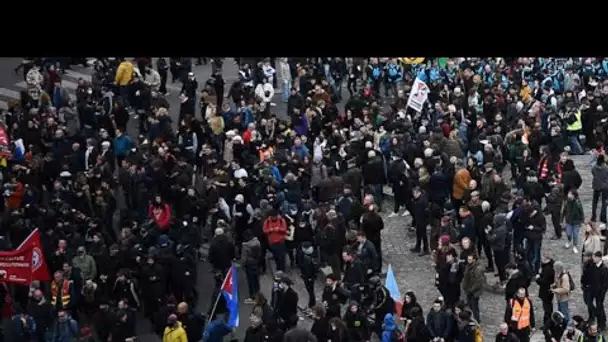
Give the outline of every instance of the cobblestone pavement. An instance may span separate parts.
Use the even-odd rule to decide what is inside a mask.
[[[415,245],[415,237],[409,235],[406,231],[411,219],[401,217],[387,218],[385,213],[385,227],[382,237],[382,244],[385,261],[392,265],[402,295],[408,290],[414,291],[426,314],[434,301],[440,294],[434,285],[434,271],[429,257],[419,257],[408,250]],[[579,280],[581,272],[581,254],[575,254],[570,250],[564,249],[565,237],[560,241],[550,239],[553,235],[553,225],[548,217],[547,222],[547,232],[543,241],[542,254],[550,256],[557,261],[562,261],[566,269],[570,271],[577,285],[569,303],[571,314],[580,314],[586,317],[586,308],[583,303]],[[483,332],[486,340],[493,339],[498,330],[498,325],[503,322],[505,307],[504,294],[491,291],[487,288],[480,300],[480,310]],[[583,184],[579,191],[581,200],[584,207],[586,218],[590,218],[592,195],[591,182],[592,178],[590,170],[587,166],[588,156],[574,156],[573,160],[583,180]],[[535,283],[529,288],[536,312],[537,327],[540,327],[543,314],[541,301],[537,298],[538,292],[538,287]],[[486,273],[488,284],[494,284],[496,280],[494,274]],[[539,338],[542,333],[536,333],[534,337]]]

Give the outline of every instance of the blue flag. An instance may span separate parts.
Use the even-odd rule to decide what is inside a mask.
[[[221,290],[226,302],[227,309],[229,314],[228,321],[228,325],[230,328],[239,326],[239,306],[237,273],[236,268],[233,263],[227,274],[225,279]]]

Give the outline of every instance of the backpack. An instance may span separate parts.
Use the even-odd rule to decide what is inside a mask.
[[[401,330],[400,330],[397,328],[391,331],[391,333],[390,342],[403,342],[405,339],[405,337]]]
[[[568,275],[569,284],[570,288],[570,292],[572,292],[574,291],[576,287],[575,286],[575,282],[574,282],[572,277],[569,272],[565,271],[565,273],[564,271],[560,277],[564,275],[564,273]]]

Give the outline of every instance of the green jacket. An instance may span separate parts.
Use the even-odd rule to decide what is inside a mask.
[[[579,224],[583,223],[585,219],[584,217],[584,213],[582,205],[579,199],[575,199],[573,200],[567,199],[565,203],[563,211],[562,216],[564,220],[567,224]]]

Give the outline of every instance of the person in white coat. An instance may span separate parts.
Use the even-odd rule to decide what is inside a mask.
[[[275,105],[275,104],[271,102],[274,95],[274,88],[267,78],[265,78],[263,83],[260,83],[256,86],[255,91],[256,98],[260,101],[264,102],[267,105],[271,105],[271,106]]]
[[[143,75],[144,83],[148,86],[149,86],[152,92],[159,92],[160,88],[161,81],[160,74],[155,70],[149,66],[146,66],[145,70],[145,74]]]
[[[265,59],[262,65],[262,70],[264,74],[265,77],[272,86],[274,83],[274,76],[276,72],[276,71],[271,64],[271,62],[269,58]]]

